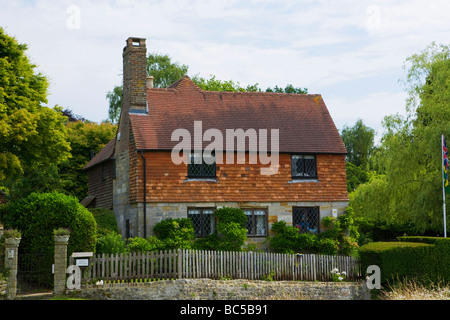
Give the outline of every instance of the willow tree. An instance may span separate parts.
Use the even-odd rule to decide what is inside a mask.
[[[383,192],[388,191],[388,198],[379,197],[380,179],[369,182],[358,192],[352,195],[352,204],[361,203],[362,195],[379,199],[380,206],[373,202],[371,206],[366,204],[363,211],[358,211],[361,216],[377,216],[379,220],[395,221],[400,223],[409,222],[413,223],[418,232],[432,230],[438,233],[442,233],[443,228],[441,152],[441,135],[444,134],[450,141],[450,46],[432,43],[423,51],[408,58],[405,63],[406,77],[404,82],[408,95],[406,107],[407,115],[403,117],[399,115],[386,116],[383,123],[386,130],[382,139],[382,144],[385,172],[385,176],[381,178],[383,182]],[[379,211],[381,204],[385,205],[389,203],[389,208],[384,215],[380,215]]]

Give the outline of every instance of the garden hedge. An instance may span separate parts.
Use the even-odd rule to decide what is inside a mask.
[[[22,232],[22,239],[20,245],[21,252],[26,253],[39,253],[52,255],[54,251],[54,247],[53,230],[60,228],[66,228],[70,229],[70,235],[68,247],[68,255],[76,251],[95,251],[96,240],[96,222],[91,212],[79,203],[77,198],[56,192],[49,193],[33,193],[27,197],[10,204],[8,209],[8,213],[5,219],[5,226],[8,228],[15,228]]]
[[[407,278],[408,279],[413,279],[418,282],[441,281],[446,282],[450,282],[450,239],[430,237],[401,237],[395,242],[373,242],[360,247],[359,251],[361,259],[362,267],[364,273],[369,265],[376,265],[380,267],[382,284],[390,283]]]

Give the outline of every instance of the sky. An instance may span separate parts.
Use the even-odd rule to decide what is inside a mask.
[[[376,130],[378,142],[383,131],[382,120],[386,115],[405,114],[406,91],[400,80],[405,79],[406,72],[404,68],[407,57],[422,51],[432,42],[448,44],[450,27],[450,1],[446,0],[234,0],[67,0],[0,0],[0,27],[4,28],[7,34],[28,45],[27,54],[38,70],[48,77],[50,82],[48,107],[59,105],[91,121],[100,122],[108,118],[108,101],[105,94],[122,83],[122,50],[128,37],[147,38],[147,53],[169,54],[173,61],[189,66],[189,76],[198,75],[207,78],[212,75],[221,80],[238,82],[243,86],[256,83],[264,90],[268,87],[292,85],[306,89],[313,94],[321,94],[338,129],[353,126],[359,118],[368,126]]]

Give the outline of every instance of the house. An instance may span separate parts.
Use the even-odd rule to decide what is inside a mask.
[[[104,208],[112,210],[113,208],[113,182],[115,178],[115,165],[114,154],[115,138],[106,144],[104,148],[99,153],[92,157],[88,164],[82,169],[87,173],[88,179],[88,196],[83,199],[80,203],[87,208]]]
[[[300,232],[320,232],[320,222],[323,217],[342,214],[348,204],[345,164],[346,148],[321,96],[312,94],[289,94],[258,92],[218,92],[202,91],[187,75],[167,88],[153,88],[151,77],[146,76],[146,40],[141,38],[129,38],[123,51],[123,105],[114,146],[109,145],[91,161],[91,171],[99,179],[100,165],[114,162],[115,174],[112,186],[103,185],[112,192],[113,206],[121,234],[126,237],[150,236],[154,225],[165,218],[192,218],[197,236],[203,236],[214,232],[215,222],[212,215],[215,209],[225,206],[242,207],[248,218],[248,237],[255,243],[262,242],[269,233],[271,223],[282,220],[299,228]],[[97,203],[101,200],[97,191]]]

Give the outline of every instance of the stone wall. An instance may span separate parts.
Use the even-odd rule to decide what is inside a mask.
[[[325,282],[266,281],[232,280],[188,279],[178,279],[144,283],[91,285],[85,288],[68,292],[67,294],[82,298],[101,300],[370,300],[370,294],[365,283],[355,283],[345,282],[341,283]]]

